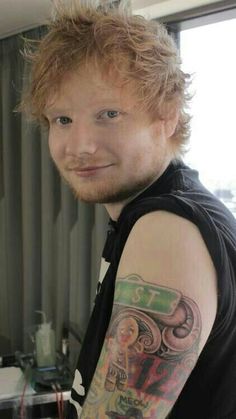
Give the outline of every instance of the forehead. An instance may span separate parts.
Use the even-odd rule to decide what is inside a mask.
[[[134,86],[131,82],[127,82],[121,79],[117,72],[103,72],[98,69],[84,68],[79,69],[79,70],[66,73],[61,80],[56,91],[49,96],[46,106],[46,110],[49,110],[55,106],[65,105],[76,106],[80,104],[85,107],[87,105],[92,106],[96,106],[105,102],[117,103],[121,106],[131,107],[133,108],[137,102]]]

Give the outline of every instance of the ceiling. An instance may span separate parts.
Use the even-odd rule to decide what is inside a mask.
[[[45,23],[51,12],[52,0],[0,0],[0,38],[4,38],[38,26]],[[159,17],[171,14],[190,9],[212,3],[216,3],[221,0],[131,0],[134,12],[136,13],[144,15],[148,17]]]
[[[52,2],[49,0],[0,0],[0,39],[32,28],[40,25],[45,22],[48,16],[50,16],[50,11]]]

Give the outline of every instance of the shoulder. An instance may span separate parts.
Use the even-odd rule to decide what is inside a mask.
[[[154,211],[143,216],[136,222],[131,231],[126,243],[121,259],[120,267],[125,259],[128,263],[127,257],[130,257],[130,263],[139,262],[138,256],[142,256],[142,264],[144,259],[150,261],[157,257],[161,258],[162,264],[160,267],[165,267],[165,275],[167,272],[167,267],[162,263],[168,261],[169,272],[171,275],[171,269],[175,269],[175,275],[178,274],[177,267],[181,268],[181,262],[184,262],[185,272],[190,266],[192,271],[194,267],[199,269],[204,266],[207,269],[214,270],[213,263],[210,257],[207,247],[199,230],[195,224],[184,218],[166,211]],[[155,268],[160,265],[158,263]],[[183,273],[181,269],[181,277]]]
[[[205,243],[197,226],[186,219],[166,211],[155,211],[141,217],[135,224],[128,238],[121,257],[117,277],[126,278],[132,275],[139,275],[145,282],[179,290],[184,295],[194,300],[197,304],[205,321],[206,329],[206,338],[209,333],[213,324],[216,312],[217,300],[217,289],[216,272],[211,258]]]

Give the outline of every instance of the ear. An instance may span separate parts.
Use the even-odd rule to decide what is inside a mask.
[[[166,116],[164,120],[164,126],[165,134],[166,138],[171,138],[174,133],[179,120],[179,110],[175,109],[174,110],[170,110],[172,111],[167,115]]]

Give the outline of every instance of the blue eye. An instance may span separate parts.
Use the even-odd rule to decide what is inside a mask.
[[[71,118],[70,118],[66,116],[59,116],[61,117],[57,117],[55,120],[56,123],[60,125],[66,125],[71,123],[72,122]]]
[[[107,116],[111,119],[117,117],[119,114],[119,112],[117,111],[110,110],[112,111],[107,111]]]
[[[112,119],[117,118],[120,114],[120,112],[119,111],[111,110],[110,110],[102,112],[99,116],[99,119]]]

